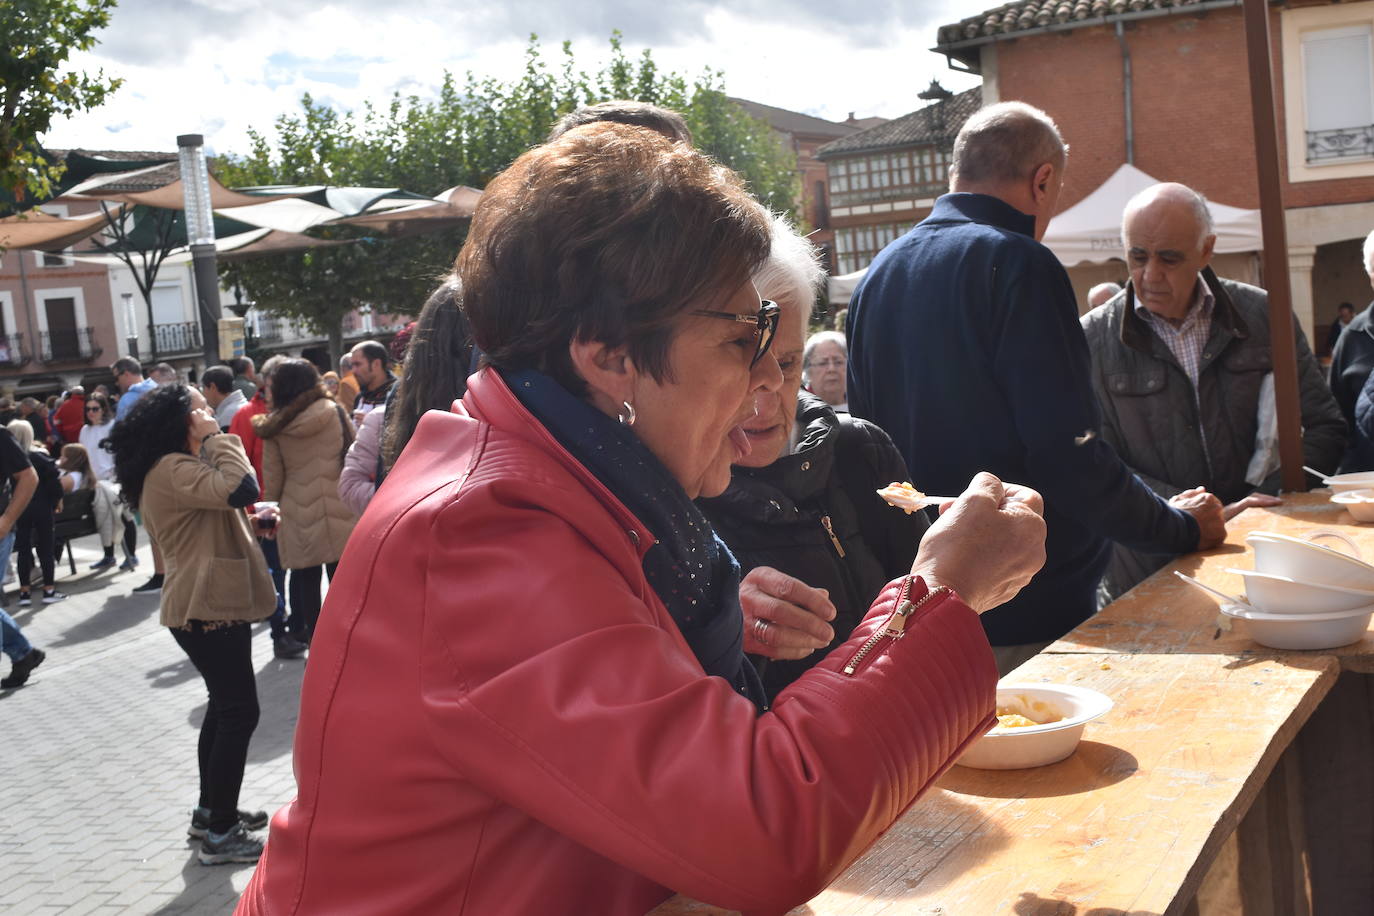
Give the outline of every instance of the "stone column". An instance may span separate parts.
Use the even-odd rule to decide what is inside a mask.
[[[1313,289],[1313,271],[1316,249],[1314,245],[1289,245],[1288,253],[1291,290],[1292,310],[1311,347],[1315,350],[1317,341],[1314,335],[1315,325],[1315,313]]]

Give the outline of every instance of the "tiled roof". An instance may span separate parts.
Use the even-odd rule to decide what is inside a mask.
[[[982,89],[976,87],[960,93],[949,99],[931,104],[905,115],[824,145],[817,152],[817,157],[825,159],[836,155],[946,141],[951,141],[969,117],[982,106]]]
[[[747,111],[751,116],[765,121],[776,130],[786,133],[816,135],[834,137],[843,137],[856,132],[857,128],[843,123],[826,120],[821,118],[732,96],[731,100]]]
[[[1043,30],[1059,26],[1071,26],[1076,23],[1091,24],[1089,20],[1100,21],[1133,13],[1187,13],[1190,7],[1205,7],[1217,5],[1213,0],[1019,0],[990,9],[980,14],[940,28],[938,32],[938,49],[966,41],[986,41],[1013,34]]]

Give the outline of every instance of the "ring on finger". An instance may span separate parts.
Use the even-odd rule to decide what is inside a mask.
[[[771,625],[769,621],[762,618],[755,618],[753,622],[754,636],[757,641],[764,645],[768,645],[767,633]]]

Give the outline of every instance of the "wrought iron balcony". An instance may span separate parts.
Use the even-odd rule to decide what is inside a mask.
[[[1347,159],[1359,159],[1374,158],[1374,125],[1306,132],[1307,142],[1307,159],[1308,163]]]
[[[254,336],[258,341],[273,342],[280,341],[283,336],[282,322],[278,318],[259,315],[257,319],[257,331]]]
[[[29,357],[24,353],[22,343],[22,334],[17,333],[10,335],[0,335],[0,367],[7,368],[18,368],[24,365],[29,361]]]
[[[40,332],[40,360],[45,363],[51,363],[77,361],[89,361],[101,355],[102,349],[95,345],[93,329],[89,327],[51,330]]]
[[[202,348],[201,328],[198,322],[180,322],[176,323],[156,324],[153,327],[156,354],[170,354],[186,352],[199,352]]]

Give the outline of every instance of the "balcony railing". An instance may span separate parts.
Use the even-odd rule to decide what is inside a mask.
[[[0,367],[9,368],[18,368],[24,365],[29,361],[29,357],[23,352],[22,335],[17,333],[10,335],[0,335]]]
[[[201,329],[198,322],[180,322],[153,325],[156,352],[160,354],[170,354],[182,352],[199,352],[202,347]]]
[[[1374,125],[1306,132],[1307,142],[1307,159],[1308,163],[1347,159],[1357,159],[1374,158]]]
[[[101,355],[102,351],[94,342],[93,328],[88,327],[81,328],[52,330],[40,332],[40,361],[47,363],[73,361],[88,361]]]
[[[281,341],[283,334],[282,323],[278,318],[263,316],[259,316],[257,320],[257,332],[255,336],[258,341],[272,342]]]

